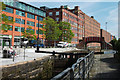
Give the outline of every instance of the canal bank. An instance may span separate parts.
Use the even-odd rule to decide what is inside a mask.
[[[19,62],[14,64],[6,65],[2,66],[2,75],[3,79],[2,80],[14,79],[27,80],[31,79],[34,80],[39,79],[37,80],[49,79],[58,74],[64,70],[68,67],[69,67],[74,63],[75,63],[78,58],[82,56],[75,57],[75,56],[71,58],[69,55],[67,58],[66,58],[61,55],[55,55],[57,56],[53,55],[55,56],[48,55],[50,56],[46,56],[39,58],[35,58],[37,59],[21,62]],[[69,53],[69,52],[70,51],[66,52]]]

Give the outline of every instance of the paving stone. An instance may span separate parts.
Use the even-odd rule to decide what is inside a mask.
[[[95,55],[95,59],[93,60],[95,60],[94,64],[90,73],[90,78],[93,80],[120,80],[120,62],[119,62],[112,56],[115,54],[98,54],[100,55]]]

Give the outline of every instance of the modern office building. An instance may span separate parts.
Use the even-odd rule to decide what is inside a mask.
[[[74,36],[71,43],[74,44],[78,44],[80,39],[82,39],[83,36],[84,38],[84,27],[85,23],[84,25],[85,21],[84,14],[79,8],[79,6],[75,6],[75,8],[73,9],[68,9],[70,8],[66,5],[67,6],[62,6],[59,8],[48,8],[44,6],[39,8],[43,9],[41,10],[46,10],[46,16],[48,16],[59,22],[60,21],[69,22],[71,25],[71,29],[74,34]]]
[[[0,37],[2,37],[4,42],[8,43],[6,45],[10,43],[10,34],[12,38],[11,39],[11,43],[12,45],[16,45],[19,44],[21,36],[22,36],[22,32],[25,32],[23,31],[28,29],[28,26],[32,27],[32,29],[35,33],[37,36],[38,32],[38,17],[40,21],[44,21],[43,20],[46,16],[46,12],[42,10],[41,9],[25,3],[24,2],[16,1],[17,0],[6,1],[4,0],[4,4],[6,5],[6,9],[5,9],[1,12],[5,14],[8,16],[9,16],[10,20],[12,18],[14,20],[14,24],[9,24],[12,28],[7,32],[6,33],[2,33]],[[43,43],[44,41],[43,36],[42,38],[43,33],[41,32],[39,36],[39,37],[42,41]],[[41,30],[43,30],[44,24],[40,23],[39,26]],[[1,23],[4,24],[4,22]]]
[[[94,16],[89,17],[89,16],[85,14],[85,37],[100,37],[100,23],[95,20],[94,17]],[[100,46],[100,43],[88,43],[88,46]]]

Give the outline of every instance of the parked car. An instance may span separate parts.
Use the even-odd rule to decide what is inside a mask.
[[[68,47],[68,43],[66,42],[62,42],[62,41],[58,43],[57,46],[58,47],[60,47],[65,48],[63,47]]]
[[[44,44],[38,44],[38,46],[44,48]],[[37,47],[37,43],[36,45],[35,43],[34,48]]]

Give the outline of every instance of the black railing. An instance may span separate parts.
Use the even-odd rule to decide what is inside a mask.
[[[79,80],[77,79],[82,80],[86,80],[84,79],[89,78],[89,73],[93,65],[94,61],[94,52],[90,52],[89,54],[84,57],[79,58],[76,62],[77,63],[73,64],[71,68],[68,68],[62,72],[51,79],[52,80]]]

